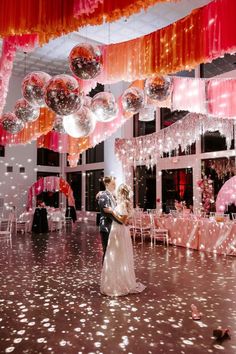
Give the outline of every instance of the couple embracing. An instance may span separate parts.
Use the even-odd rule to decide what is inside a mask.
[[[130,190],[128,186],[122,183],[118,188],[117,193],[117,199],[115,196],[116,183],[114,177],[107,176],[103,179],[106,189],[98,194],[98,202],[101,214],[100,223],[100,231],[103,249],[103,265],[101,277],[101,293],[110,296],[120,296],[129,294],[142,292],[146,287],[142,284],[136,282],[134,267],[133,252],[132,242],[127,222],[132,210],[132,205],[130,199]]]

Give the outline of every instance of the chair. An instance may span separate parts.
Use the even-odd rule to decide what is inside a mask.
[[[4,220],[0,220],[0,240],[6,240],[8,244],[8,240],[10,244],[12,247],[12,238],[11,240],[12,232],[12,221],[10,219],[6,219]]]
[[[72,230],[72,218],[70,217],[65,217],[64,225],[66,230],[70,230],[68,231]]]
[[[21,220],[17,220],[16,223],[16,233],[21,232],[22,234],[26,234],[28,232],[29,228],[29,222],[27,221]]]
[[[151,220],[151,243],[153,242],[155,246],[156,244],[156,240],[161,240],[168,248],[169,242],[168,230],[166,229],[161,228],[160,224],[158,222],[156,217],[155,219],[152,215]]]
[[[236,221],[236,213],[231,213],[232,217],[232,219],[235,223]]]
[[[59,220],[51,220],[50,223],[50,230],[51,232],[61,230],[62,222]]]
[[[218,222],[224,222],[229,221],[229,214],[219,213],[215,213],[215,220]]]
[[[137,235],[141,237],[141,242],[143,243],[144,239],[145,241],[146,236],[151,236],[151,231],[150,214],[146,213],[139,212],[135,211],[133,215],[133,224],[130,229],[133,236],[134,242]]]
[[[56,211],[51,214],[49,224],[50,231],[61,231],[63,227],[64,225],[65,227],[65,218],[63,214],[59,211]]]
[[[179,216],[179,212],[176,210],[170,210],[170,214],[175,218],[177,218]]]

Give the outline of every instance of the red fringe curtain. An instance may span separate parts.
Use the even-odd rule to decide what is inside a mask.
[[[73,32],[86,25],[92,24],[97,25],[106,22],[111,22],[125,16],[129,16],[159,2],[172,2],[180,0],[104,0],[98,4],[98,7],[90,14],[89,0],[85,0],[88,4],[83,6],[82,15],[77,11],[82,7],[77,4],[82,0],[0,0],[0,36],[5,37],[10,35],[31,33],[35,33],[39,35],[39,40],[41,44],[48,42],[51,38],[55,38],[67,33]],[[87,6],[88,11],[86,15],[84,12]]]

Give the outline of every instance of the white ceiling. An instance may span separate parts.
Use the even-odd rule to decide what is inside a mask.
[[[106,44],[111,43],[116,43],[129,40],[147,34],[164,27],[184,17],[194,9],[205,5],[212,0],[181,0],[176,3],[160,3],[150,8],[146,11],[143,11],[126,19],[125,18],[110,24],[105,24],[98,26],[88,26],[78,31],[51,41],[47,44],[40,48],[36,48],[33,53],[25,54],[18,51],[14,63],[13,74],[19,76],[23,76],[27,73],[32,71],[39,70],[45,71],[52,75],[70,72],[68,67],[67,58],[71,50],[75,45],[86,41],[94,43]]]

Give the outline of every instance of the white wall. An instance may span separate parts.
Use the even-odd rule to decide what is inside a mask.
[[[5,147],[5,157],[0,157],[0,197],[4,197],[4,202],[8,205],[15,205],[19,214],[21,212],[25,209],[27,191],[29,186],[36,180],[36,143],[34,142],[26,145],[19,145],[10,147],[8,146]],[[3,112],[12,111],[15,103],[17,99],[21,98],[21,85],[22,77],[12,76],[10,80],[8,93],[5,107]],[[7,165],[12,166],[14,171],[7,173]],[[25,173],[20,173],[19,170],[20,166],[25,168]]]
[[[29,187],[36,179],[36,146],[35,142],[24,146],[18,146],[6,147],[5,156],[4,158],[0,158],[0,173],[1,177],[0,182],[0,197],[4,197],[4,202],[10,206],[15,205],[17,209],[18,214],[24,210],[26,205],[27,191]],[[14,171],[7,173],[7,165],[12,166]],[[25,173],[20,173],[19,170],[20,166],[25,168]]]
[[[30,186],[36,181],[37,173],[37,169],[41,171],[46,171],[59,172],[59,168],[42,166],[37,166],[37,152],[36,141],[25,145],[5,146],[5,157],[0,157],[0,198],[4,198],[4,204],[11,206],[16,206],[18,216],[24,211],[27,199],[27,192]],[[9,89],[4,112],[11,111],[13,110],[16,100],[21,97],[21,87],[22,77],[12,76],[9,85]],[[13,172],[7,173],[7,165],[12,166],[13,168]],[[25,173],[19,173],[19,167],[25,167]]]
[[[132,118],[130,121],[125,123],[122,127],[115,132],[111,137],[104,142],[104,175],[111,175],[116,176],[117,186],[125,182],[123,170],[121,162],[116,158],[115,151],[115,138],[128,137],[132,136]],[[117,100],[126,88],[127,88],[128,84],[124,82],[123,82],[112,85],[111,91],[114,95]],[[110,89],[109,87],[105,87],[105,91]]]

